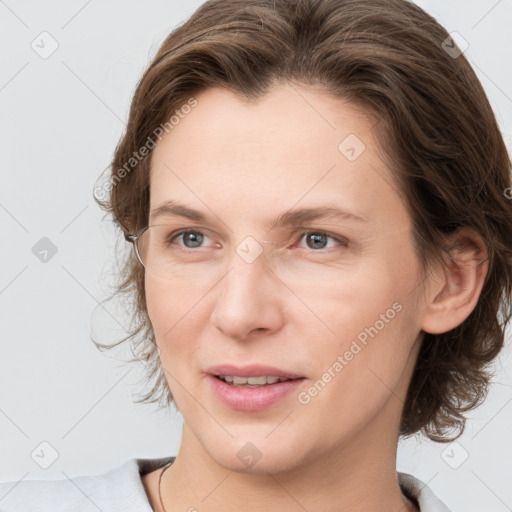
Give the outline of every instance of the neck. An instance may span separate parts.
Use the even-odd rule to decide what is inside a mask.
[[[291,468],[255,472],[253,468],[243,472],[219,465],[204,449],[190,429],[184,424],[181,445],[173,465],[167,469],[162,480],[161,493],[166,512],[207,509],[213,512],[228,512],[242,509],[248,512],[264,510],[270,512],[314,510],[318,512],[328,512],[349,510],[355,512],[365,512],[376,510],[400,510],[404,512],[413,512],[418,510],[401,492],[396,471],[396,453],[397,439],[391,439],[386,442],[371,429],[357,433],[352,439],[345,440],[344,447],[333,447],[325,452],[308,455],[301,460],[290,462]]]

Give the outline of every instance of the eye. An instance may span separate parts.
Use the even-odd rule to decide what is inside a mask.
[[[173,242],[177,239],[182,238],[183,243],[186,248],[192,249],[200,247],[203,242],[205,238],[209,240],[209,237],[203,233],[199,231],[191,230],[184,230],[179,232],[172,235],[169,241]]]
[[[323,248],[328,250],[323,252],[330,252],[329,249],[333,249],[339,246],[347,246],[347,241],[322,231],[310,231],[302,233],[299,240],[306,240],[307,248],[315,250],[314,252],[320,252]],[[196,249],[206,247],[205,242],[211,239],[204,232],[196,230],[187,229],[172,233],[168,238],[169,244],[173,244],[177,240],[181,239],[181,243],[177,243],[184,248],[189,249]],[[215,244],[218,248],[220,244]]]
[[[305,238],[308,248],[313,249],[331,249],[338,246],[347,246],[346,242],[336,237],[332,236],[325,232],[319,231],[312,231],[310,232],[303,233],[300,239],[301,240]],[[331,241],[329,246],[329,240]]]

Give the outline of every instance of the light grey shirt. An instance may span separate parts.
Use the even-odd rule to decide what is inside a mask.
[[[10,482],[0,483],[0,512],[154,512],[150,504],[141,479],[142,475],[164,466],[174,460],[174,456],[156,459],[128,459],[120,466],[98,475],[82,476],[61,480],[22,480],[18,482]],[[403,493],[417,503],[422,512],[451,512],[448,508],[438,499],[429,487],[420,480],[410,474],[398,472],[398,480]]]

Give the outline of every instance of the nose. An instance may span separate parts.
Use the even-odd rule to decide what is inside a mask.
[[[235,340],[245,340],[257,332],[271,334],[280,330],[284,324],[283,309],[283,285],[269,267],[264,254],[260,254],[253,262],[247,261],[233,250],[228,271],[214,289],[216,291],[214,307],[211,316],[212,324],[225,336]]]

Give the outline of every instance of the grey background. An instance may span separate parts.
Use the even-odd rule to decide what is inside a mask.
[[[100,354],[89,339],[92,331],[106,344],[119,338],[130,319],[111,302],[101,308],[97,304],[109,294],[114,268],[115,243],[123,243],[94,202],[92,192],[95,180],[109,162],[124,127],[130,101],[137,79],[169,31],[191,14],[201,1],[46,1],[0,1],[0,96],[2,157],[1,162],[0,216],[2,229],[0,295],[2,315],[0,369],[0,480],[64,478],[107,471],[130,457],[159,457],[177,453],[183,420],[175,411],[159,412],[152,406],[133,404],[133,393],[143,390],[144,366],[122,364],[126,349]],[[509,336],[507,349],[494,366],[496,376],[485,404],[471,414],[464,435],[452,446],[414,439],[399,444],[398,469],[422,478],[453,511],[512,510],[511,470],[512,450],[512,350]],[[483,83],[509,145],[512,139],[511,1],[465,1],[427,0],[417,3],[433,15],[451,32],[456,31],[470,44],[465,53]],[[32,251],[47,247],[46,236],[58,251],[43,263]],[[50,50],[54,39],[59,48],[45,59],[30,46],[40,44],[39,52]],[[39,36],[44,30],[52,36]]]

